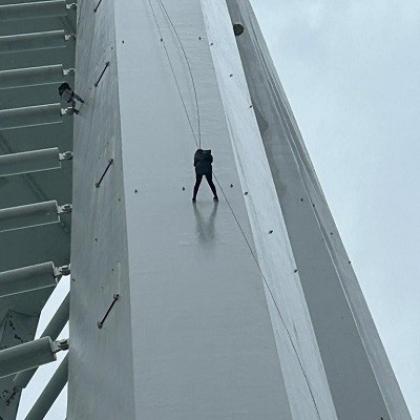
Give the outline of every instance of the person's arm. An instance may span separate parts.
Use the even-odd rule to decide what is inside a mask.
[[[194,159],[194,167],[196,167],[199,159],[198,158],[197,152],[196,154],[195,152]]]

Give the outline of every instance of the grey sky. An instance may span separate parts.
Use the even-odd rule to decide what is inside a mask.
[[[384,343],[414,419],[420,420],[420,336],[418,326],[420,322],[420,284],[418,280],[420,261],[418,254],[420,233],[420,191],[417,184],[420,174],[418,162],[420,153],[420,81],[420,58],[418,51],[420,43],[420,2],[416,0],[252,0],[284,86],[309,150],[336,221],[359,278]],[[41,369],[22,400],[21,420],[55,367],[48,366]],[[66,293],[63,282],[43,317],[40,330]],[[62,395],[45,419],[64,419],[66,395]]]
[[[352,0],[348,1],[326,0],[252,0],[288,96],[340,231],[414,419],[420,419],[420,333],[419,284],[420,192],[418,187],[420,146],[420,57],[417,52],[420,44],[420,2],[416,0]]]

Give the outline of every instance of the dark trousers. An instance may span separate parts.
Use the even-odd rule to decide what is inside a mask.
[[[213,194],[216,199],[217,197],[217,191],[212,179],[212,173],[210,172],[211,173],[200,174],[196,172],[196,182],[194,186],[193,197],[195,199],[197,195],[203,176],[205,176]]]

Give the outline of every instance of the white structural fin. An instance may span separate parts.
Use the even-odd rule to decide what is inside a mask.
[[[254,114],[249,111],[243,123],[253,127],[253,150],[240,149],[227,117],[232,107],[222,97],[221,71],[214,59],[210,38],[215,30],[206,24],[204,6],[199,0],[166,1],[146,0],[127,3],[126,1],[99,2],[95,12],[87,1],[80,5],[75,89],[86,101],[82,117],[75,120],[74,169],[71,296],[68,419],[216,420],[229,418],[245,420],[336,419],[335,412],[285,226]],[[220,199],[216,202],[203,184],[195,204],[190,201],[194,180],[193,154],[201,146],[214,152],[213,174]],[[242,106],[249,95],[225,2],[218,20],[220,32],[228,35],[224,41],[233,55],[242,89],[233,89]],[[245,179],[242,164],[250,171]],[[252,191],[245,190],[247,180]]]
[[[256,115],[291,243],[314,328],[338,417],[343,420],[366,419],[382,419],[407,420],[411,418],[352,267],[323,194],[296,122],[274,66],[258,24],[248,0],[227,0],[233,24],[237,23],[243,26],[244,32],[236,38],[248,84],[254,111]]]
[[[260,68],[270,62],[247,1],[227,5],[226,0],[122,0],[81,2],[78,12],[78,38],[76,50],[75,89],[86,101],[74,126],[74,163],[71,261],[72,277],[71,285],[68,420],[227,420],[355,420],[395,420],[383,392],[375,385],[373,363],[364,348],[350,306],[344,301],[337,310],[335,299],[346,298],[339,274],[328,276],[329,289],[309,250],[297,249],[298,239],[312,239],[293,236],[289,223],[316,228],[310,192],[294,195],[303,181],[303,170],[293,159],[309,160],[299,140],[299,151],[289,145],[294,121],[272,67]],[[193,155],[198,148],[211,149],[214,158],[213,175],[220,201],[215,202],[204,180],[195,203],[191,201],[194,181]],[[274,170],[272,153],[266,153],[271,138],[285,148],[285,166],[297,172],[296,179],[282,178]],[[340,335],[340,325],[351,328],[344,334],[339,354],[329,353],[322,339],[331,337],[324,330],[329,325]],[[329,256],[324,234],[319,228],[313,240],[320,242],[319,263],[329,274],[336,264]],[[348,375],[353,366],[343,365],[347,352],[356,372],[366,367],[364,376],[331,377],[332,366]],[[242,38],[235,40],[231,17],[246,20]],[[295,213],[293,217],[285,210],[282,196],[290,186]],[[316,318],[312,307],[317,298],[322,300],[329,319]],[[314,264],[313,282],[318,286],[308,297],[308,264]],[[323,200],[311,166],[304,172],[313,181],[319,202]],[[359,398],[356,384],[369,394],[354,407],[352,392]],[[367,379],[367,384],[353,383],[343,388],[344,382]],[[347,401],[340,406],[343,390],[348,390]],[[251,38],[246,25],[254,31]],[[275,124],[271,132],[271,114]]]
[[[240,179],[243,189],[246,193],[246,204],[256,250],[256,255],[262,274],[281,366],[293,418],[334,419],[336,415],[304,296],[299,279],[299,274],[290,243],[286,225],[276,194],[275,188],[255,114],[225,0],[219,1],[202,1],[203,9],[210,41],[213,60]]]

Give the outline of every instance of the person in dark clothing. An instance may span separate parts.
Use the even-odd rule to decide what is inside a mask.
[[[212,167],[213,157],[210,150],[205,150],[199,149],[195,152],[194,159],[194,164],[196,175],[196,182],[194,187],[193,196],[193,202],[195,202],[196,198],[203,176],[205,176],[210,187],[213,193],[213,200],[218,201],[217,191],[212,179]]]

